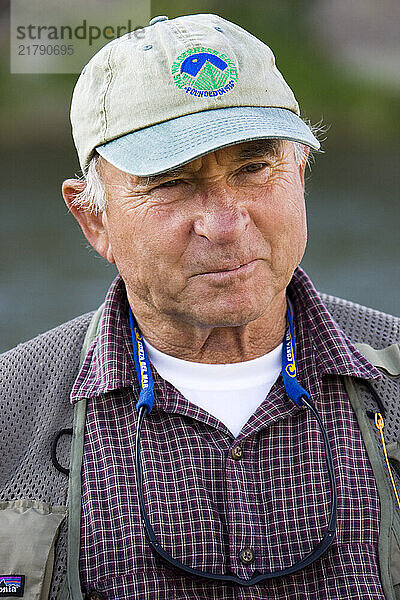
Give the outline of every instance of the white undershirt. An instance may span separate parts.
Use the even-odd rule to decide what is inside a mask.
[[[236,438],[250,417],[264,400],[281,372],[282,344],[267,354],[255,359],[244,362],[228,364],[206,364],[187,361],[170,356],[158,350],[144,340],[150,361],[162,377],[176,387],[188,401],[202,408],[225,424]]]

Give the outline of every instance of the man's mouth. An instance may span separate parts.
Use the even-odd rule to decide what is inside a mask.
[[[221,268],[217,268],[208,270],[200,273],[198,275],[211,278],[219,279],[230,278],[241,275],[245,276],[250,275],[253,271],[259,259],[254,259],[247,262],[236,264],[238,265],[228,265]]]

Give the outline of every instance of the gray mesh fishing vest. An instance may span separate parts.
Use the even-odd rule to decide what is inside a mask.
[[[83,445],[84,413],[81,402],[75,411],[74,434],[71,452],[71,437],[68,433],[73,424],[74,414],[68,397],[79,369],[81,351],[85,337],[87,342],[95,335],[98,318],[93,320],[93,313],[81,316],[11,350],[0,357],[0,429],[0,576],[26,574],[25,600],[82,600],[78,571],[79,545],[79,525],[80,471],[79,447]],[[386,408],[385,421],[385,436],[392,465],[400,470],[400,351],[397,345],[400,339],[400,319],[330,296],[322,295],[322,299],[336,321],[353,342],[361,342],[360,351],[385,374],[382,381],[374,384]],[[346,387],[355,412],[377,482],[381,509],[379,544],[379,560],[383,589],[387,600],[400,600],[400,512],[395,505],[393,488],[384,459],[378,431],[371,416],[381,411],[369,389],[351,378],[345,378]],[[74,482],[68,494],[69,477],[55,468],[50,451],[55,435],[65,429],[57,444],[57,461],[68,468],[72,455],[71,472],[75,472]]]

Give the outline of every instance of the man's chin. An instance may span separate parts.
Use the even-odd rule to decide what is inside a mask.
[[[218,308],[214,306],[209,311],[202,310],[198,313],[193,315],[193,323],[197,324],[201,327],[239,327],[244,326],[253,321],[257,320],[264,312],[261,308],[251,308],[250,306],[242,307]]]

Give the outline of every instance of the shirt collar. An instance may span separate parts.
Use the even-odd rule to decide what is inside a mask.
[[[294,307],[294,325],[296,341],[301,339],[301,344],[296,343],[298,365],[300,372],[307,371],[304,361],[308,359],[310,355],[314,356],[316,368],[320,377],[327,375],[334,375],[351,376],[364,379],[381,379],[381,374],[357,349],[336,322],[328,311],[307,275],[302,269],[297,268],[288,287],[287,293]]]
[[[367,379],[376,379],[381,377],[379,371],[368,362],[357,350],[328,312],[307,275],[302,269],[297,268],[287,291],[294,309],[294,324],[298,366],[300,383],[311,392],[320,378],[325,375],[344,375]],[[112,284],[107,294],[99,327],[99,333],[89,349],[71,392],[71,401],[74,403],[82,398],[91,398],[120,388],[133,387],[138,394],[139,388],[134,365],[128,314],[128,305],[124,283],[119,275]],[[165,382],[154,372],[155,391],[165,397]],[[310,365],[310,351],[314,359]]]
[[[71,400],[73,404],[81,398],[91,398],[114,390],[137,385],[137,381],[131,347],[128,307],[125,286],[122,279],[119,275],[113,282],[106,295],[103,312],[99,326],[99,333],[90,347],[71,392]]]

